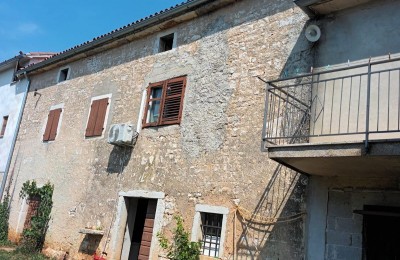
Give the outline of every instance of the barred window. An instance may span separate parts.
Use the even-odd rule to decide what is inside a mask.
[[[202,243],[201,254],[204,255],[214,257],[219,257],[219,252],[221,241],[222,222],[223,218],[223,214],[205,213],[201,213],[201,224],[202,236],[201,245]]]

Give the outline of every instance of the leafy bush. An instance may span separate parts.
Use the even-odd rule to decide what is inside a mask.
[[[10,198],[8,194],[6,194],[2,203],[0,203],[0,244],[4,245],[9,243],[8,238],[9,217],[9,200]]]
[[[50,215],[53,204],[52,198],[54,186],[49,183],[45,184],[42,188],[38,188],[35,181],[29,181],[24,183],[20,193],[20,198],[39,198],[40,202],[39,206],[37,210],[37,214],[31,218],[31,227],[24,230],[21,244],[18,249],[19,251],[24,252],[39,252],[43,247],[46,233],[48,228],[48,224],[50,220]]]
[[[170,245],[168,240],[163,234],[159,233],[157,234],[158,240],[159,238],[160,245],[163,249],[167,251],[167,258],[174,260],[198,260],[199,258],[201,245],[200,242],[194,242],[190,241],[189,237],[189,233],[184,229],[183,224],[183,219],[179,216],[175,216],[174,218],[176,221],[177,226],[173,233],[173,243]]]

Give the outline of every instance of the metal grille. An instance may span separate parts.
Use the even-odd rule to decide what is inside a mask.
[[[206,213],[202,213],[202,225],[201,225],[203,237],[201,242],[202,244],[202,255],[214,257],[219,257],[220,242],[221,238],[222,223],[223,215],[219,214]]]
[[[392,59],[388,61],[382,61],[332,70],[326,70],[311,74],[302,75],[290,78],[276,80],[267,82],[267,92],[263,131],[263,137],[266,147],[300,143],[309,143],[364,140],[367,146],[370,139],[382,139],[399,138],[400,126],[400,59]]]

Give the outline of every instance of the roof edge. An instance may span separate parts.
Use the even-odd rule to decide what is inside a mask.
[[[34,64],[18,71],[16,75],[19,75],[32,72],[45,67],[55,64],[59,62],[73,57],[77,55],[110,43],[116,40],[143,30],[154,27],[173,18],[183,15],[191,11],[193,11],[210,3],[215,2],[224,2],[219,0],[190,0],[187,2],[170,8],[165,11],[161,11],[155,14],[139,20],[128,25],[121,27],[106,34],[94,38],[94,39],[75,46],[67,50],[45,60],[39,63]]]

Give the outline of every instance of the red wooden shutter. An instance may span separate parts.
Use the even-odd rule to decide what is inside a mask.
[[[177,78],[171,79],[165,82],[164,88],[162,108],[162,112],[160,120],[161,125],[169,124],[173,124],[180,123],[182,113],[183,99],[185,90],[186,82],[186,77],[181,77]]]
[[[139,251],[138,260],[148,260],[150,255],[150,249],[152,238],[154,223],[155,216],[157,203],[157,200],[151,198],[148,202],[147,210],[141,242]]]
[[[40,205],[41,201],[40,197],[34,197],[29,199],[28,209],[24,224],[24,230],[27,229],[29,229],[31,227],[31,223],[32,217],[36,216],[37,214],[38,209]]]
[[[85,136],[88,137],[97,136],[101,136],[103,129],[104,122],[108,104],[108,98],[104,98],[104,99],[95,100],[92,102],[91,109],[89,117]]]
[[[5,133],[6,128],[8,120],[8,116],[4,116],[3,118],[3,122],[0,134],[0,137],[3,137]]]

